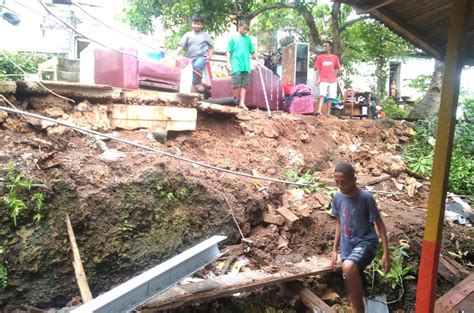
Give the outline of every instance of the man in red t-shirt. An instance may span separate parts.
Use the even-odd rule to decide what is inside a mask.
[[[314,65],[314,67],[317,73],[316,76],[317,76],[316,83],[319,87],[320,95],[319,104],[319,108],[317,114],[321,114],[322,106],[324,102],[324,96],[329,98],[328,105],[328,116],[331,112],[332,100],[337,97],[337,72],[341,66],[338,57],[335,55],[331,54],[332,47],[332,43],[329,41],[323,41],[324,54],[318,56]]]

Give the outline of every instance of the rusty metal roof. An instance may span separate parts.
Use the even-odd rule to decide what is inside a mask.
[[[383,23],[393,31],[397,33],[418,47],[424,50],[438,59],[444,59],[448,36],[448,32],[451,8],[454,0],[357,0],[333,0],[352,5],[358,9],[359,13],[368,13],[373,17]],[[471,14],[466,26],[467,32],[465,58],[464,64],[474,65],[474,6],[473,4]]]

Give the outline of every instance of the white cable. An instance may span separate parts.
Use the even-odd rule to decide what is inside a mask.
[[[58,94],[53,91],[42,84],[41,81],[37,80],[39,81],[33,81],[35,82],[41,86],[45,90],[59,98],[75,103],[75,101],[71,99]],[[10,58],[3,50],[0,50],[0,51],[5,58],[23,73],[23,74],[28,75],[28,73],[22,69],[19,65],[15,63],[15,61]]]
[[[86,10],[80,4],[75,1],[72,2],[72,3],[88,16],[97,22],[108,28],[137,42],[151,49],[160,51],[159,50],[163,49],[163,47],[155,47],[151,45],[150,45],[143,41],[133,36],[119,30],[105,23],[101,20],[97,18],[90,13]]]
[[[317,186],[308,184],[300,183],[277,179],[259,176],[254,175],[222,168],[201,162],[175,155],[174,154],[130,141],[99,132],[74,125],[74,124],[58,120],[41,115],[0,106],[0,110],[16,114],[32,117],[44,120],[64,126],[78,131],[88,133],[120,142],[146,150],[157,153],[172,158],[189,163],[206,168],[235,175],[251,178],[258,180],[267,181],[278,183],[301,186]]]

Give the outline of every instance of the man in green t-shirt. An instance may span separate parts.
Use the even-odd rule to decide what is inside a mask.
[[[250,38],[247,34],[249,30],[249,21],[242,20],[239,25],[238,34],[231,38],[228,44],[227,53],[227,64],[226,66],[227,70],[231,72],[233,93],[235,98],[239,99],[239,104],[238,106],[244,110],[249,110],[245,104],[246,89],[249,84],[251,70],[250,65],[250,57],[256,59],[255,50]]]

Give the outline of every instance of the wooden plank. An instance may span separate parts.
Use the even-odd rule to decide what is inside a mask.
[[[452,4],[452,2],[448,2],[443,4],[424,11],[422,13],[416,14],[411,16],[404,20],[408,23],[412,22],[414,20],[423,19],[423,18],[432,16],[445,11],[451,8]]]
[[[436,58],[441,60],[443,56],[442,49],[433,43],[426,39],[426,36],[422,36],[404,22],[399,19],[391,14],[383,8],[382,8],[371,11],[370,14],[384,23],[388,27],[422,49],[430,53]]]
[[[112,128],[132,129],[145,128],[152,130],[159,128],[166,131],[172,131],[195,130],[196,126],[197,110],[193,108],[170,107],[160,106],[145,106],[135,105],[113,104],[108,106],[108,110],[111,112],[110,119]]]
[[[359,186],[363,187],[373,185],[390,179],[392,177],[388,174],[384,173],[377,177],[366,176],[362,176],[358,177]]]
[[[468,275],[468,272],[457,262],[451,258],[447,257],[440,256],[440,258],[437,272],[445,279],[450,282],[455,284],[459,282]],[[410,242],[410,248],[415,254],[421,255],[422,248],[422,244],[420,240],[415,239]]]
[[[293,281],[286,284],[290,289],[295,291],[300,297],[302,301],[307,307],[315,312],[336,313],[336,310],[328,305],[321,299],[317,296],[310,290],[304,287],[303,283],[297,281]]]
[[[83,303],[87,303],[93,299],[88,283],[86,275],[84,271],[83,266],[73,230],[68,213],[66,219],[67,230],[72,250],[73,254],[73,265],[78,286],[80,291],[81,297]]]
[[[433,312],[434,308],[437,276],[443,228],[445,203],[449,176],[457,108],[459,93],[463,54],[465,45],[465,26],[471,12],[472,0],[458,0],[453,2],[448,33],[448,41],[442,87],[435,149],[433,163],[433,170],[428,202],[428,206],[418,278],[415,313]]]
[[[457,285],[455,286],[435,302],[434,313],[442,313],[449,312],[459,305],[474,292],[474,273],[470,275]],[[471,305],[470,309],[474,308]]]
[[[318,257],[291,267],[285,266],[280,268],[278,272],[272,273],[268,273],[261,271],[254,271],[230,274],[219,276],[199,282],[183,285],[179,285],[171,288],[144,305],[140,310],[143,312],[153,312],[171,309],[196,303],[200,303],[234,294],[240,292],[253,290],[310,276],[323,274],[332,271],[331,259]]]
[[[360,10],[361,11],[360,14],[368,13],[375,10],[390,4],[396,1],[397,0],[383,0],[371,5],[366,7],[361,7]]]

